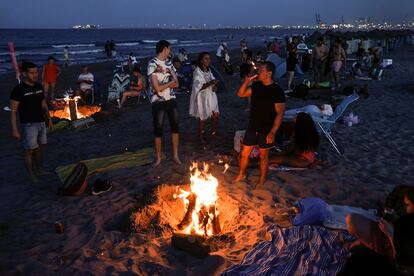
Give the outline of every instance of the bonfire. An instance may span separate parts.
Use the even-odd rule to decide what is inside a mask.
[[[63,100],[64,103],[62,104],[63,108],[61,109],[54,110],[50,110],[50,116],[53,117],[57,118],[70,120],[72,121],[80,119],[89,117],[93,114],[100,111],[102,107],[96,106],[90,106],[84,105],[82,106],[78,105],[78,102],[81,98],[78,96],[76,96],[72,98],[70,97],[65,97]]]
[[[183,213],[185,213],[184,217],[177,227],[183,234],[192,234],[210,236],[219,234],[221,230],[219,222],[218,199],[217,189],[218,185],[218,180],[213,175],[208,172],[209,167],[206,163],[203,170],[198,170],[198,163],[192,163],[190,169],[191,173],[190,182],[191,180],[190,191],[186,191],[180,188],[180,194],[178,194],[176,198],[180,198],[184,201],[185,209]]]

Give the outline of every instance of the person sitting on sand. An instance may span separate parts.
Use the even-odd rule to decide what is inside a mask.
[[[80,96],[83,98],[90,95],[93,93],[94,75],[88,71],[88,66],[86,65],[82,67],[82,73],[79,75],[77,83],[79,85],[79,89],[76,92],[76,96]]]
[[[198,58],[198,66],[193,75],[193,81],[192,88],[189,111],[190,116],[197,118],[199,121],[199,136],[201,145],[205,143],[204,136],[204,130],[206,122],[211,117],[211,136],[214,137],[217,131],[217,124],[219,117],[219,109],[217,96],[215,91],[217,90],[218,80],[216,80],[209,67],[211,59],[209,52],[201,52]]]
[[[275,71],[275,65],[271,62],[264,62],[259,66],[258,75],[251,76],[247,76],[244,82],[238,91],[237,95],[242,98],[251,97],[251,106],[248,126],[243,141],[243,147],[241,153],[239,174],[235,180],[238,181],[245,179],[249,156],[255,146],[259,146],[260,158],[260,177],[257,184],[264,184],[266,177],[268,166],[268,157],[269,149],[274,146],[275,135],[281,124],[283,119],[283,115],[285,108],[285,95],[283,90],[273,80],[273,75]],[[249,84],[254,81],[250,87]]]
[[[161,162],[162,152],[161,150],[162,144],[163,125],[165,116],[168,116],[170,125],[173,150],[173,158],[176,163],[181,164],[178,154],[179,140],[179,117],[177,105],[175,99],[175,95],[172,89],[177,88],[179,84],[176,74],[176,71],[169,58],[171,50],[169,41],[161,40],[156,45],[156,52],[157,56],[150,61],[147,69],[150,82],[150,87],[152,94],[151,100],[152,104],[153,123],[154,129],[154,139],[156,155],[154,166],[158,166]]]
[[[57,79],[61,72],[60,68],[56,65],[55,61],[56,61],[54,57],[53,56],[49,56],[45,65],[43,65],[42,78],[43,87],[44,89],[45,97],[47,100],[48,96],[49,89],[50,87],[51,95],[51,99],[54,99],[56,83],[57,83]]]
[[[320,142],[320,138],[315,125],[310,114],[303,112],[298,113],[295,121],[294,132],[293,136],[290,143],[287,148],[283,151],[269,158],[269,165],[283,165],[291,167],[303,168],[307,167],[313,163],[316,159],[315,152],[318,150]]]
[[[378,236],[372,243],[385,247],[392,248],[394,259],[391,259],[366,246],[359,246],[352,249],[352,254],[338,274],[338,276],[357,275],[402,275],[414,275],[414,212],[403,216],[397,220],[392,228],[392,233],[387,236],[387,242]],[[387,227],[383,225],[377,233],[382,233],[381,231]],[[381,226],[382,222],[379,223]]]
[[[38,176],[42,176],[51,174],[43,169],[43,157],[44,149],[47,143],[47,131],[45,121],[52,130],[53,124],[49,112],[42,86],[37,82],[38,78],[38,70],[36,64],[29,62],[22,63],[22,69],[25,79],[12,90],[10,98],[12,135],[18,140],[22,140],[25,151],[24,157],[26,168],[33,182],[38,182]],[[20,125],[20,131],[17,122],[17,112],[19,113]]]
[[[394,242],[394,225],[382,218],[377,222],[358,214],[349,214],[346,218],[346,223],[349,233],[350,233],[359,239],[351,246],[362,245],[369,248],[379,254],[384,255],[392,259],[396,256],[396,250]],[[404,203],[406,207],[406,214],[414,214],[414,187],[406,192],[404,199]],[[414,255],[414,248],[411,248],[412,251]],[[414,239],[414,232],[411,233]]]
[[[144,76],[143,76],[139,67],[135,67],[133,70],[133,75],[136,79],[136,81],[131,81],[130,88],[122,93],[122,97],[120,103],[120,108],[122,108],[126,100],[130,97],[136,97],[140,96],[141,92],[146,89],[146,80]]]

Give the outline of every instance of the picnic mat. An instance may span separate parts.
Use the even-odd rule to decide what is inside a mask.
[[[109,172],[109,171],[145,165],[152,163],[154,159],[154,150],[151,148],[145,148],[138,151],[132,152],[126,152],[122,154],[118,155],[104,157],[79,161],[86,165],[88,169],[88,176],[97,173]],[[55,169],[55,171],[63,184],[67,177],[76,165],[77,164],[70,164],[68,165],[60,166]]]
[[[269,226],[267,230],[271,236],[271,241],[264,241],[255,246],[243,259],[241,263],[233,265],[221,273],[221,275],[276,275],[280,276],[285,275],[336,275],[345,263],[350,254],[345,243],[351,242],[355,239],[348,232],[340,230],[335,231],[319,226],[296,226],[288,228],[282,228],[274,224]]]

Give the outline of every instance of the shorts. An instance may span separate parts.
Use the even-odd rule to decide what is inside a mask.
[[[32,150],[38,148],[39,144],[43,145],[47,144],[47,131],[46,127],[45,122],[35,122],[33,123],[25,123],[21,124],[21,127],[22,137],[24,149],[28,150]]]
[[[326,62],[321,60],[315,60],[314,59],[313,70],[315,74],[319,74],[322,73],[322,75],[325,71],[325,66]]]
[[[162,137],[163,133],[163,129],[164,119],[167,115],[170,125],[171,133],[179,133],[179,116],[176,102],[173,98],[172,100],[155,102],[152,105],[153,124],[154,130],[154,136],[158,138]]]
[[[292,72],[296,71],[296,65],[298,62],[296,58],[297,57],[288,57],[286,62],[287,68],[286,68],[288,72]]]
[[[268,135],[261,134],[257,132],[251,130],[247,130],[244,136],[243,141],[243,145],[248,146],[256,146],[256,145],[261,149],[268,149],[273,147],[274,146],[274,142],[270,144],[266,143],[266,136]]]
[[[332,64],[332,70],[336,73],[337,73],[341,70],[342,66],[342,61],[334,61]]]

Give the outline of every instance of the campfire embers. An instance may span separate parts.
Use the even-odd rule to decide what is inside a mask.
[[[85,105],[81,106],[77,104],[80,98],[79,95],[75,97],[65,97],[64,99],[56,100],[55,104],[60,108],[55,110],[50,110],[50,116],[53,117],[74,121],[79,119],[86,118],[97,112],[101,111],[101,107],[97,106],[89,106]]]
[[[208,165],[204,163],[204,169],[200,171],[197,163],[193,163],[190,168],[191,172],[191,180],[190,191],[180,190],[180,194],[176,197],[183,199],[186,208],[184,217],[177,227],[182,233],[189,234],[207,236],[218,235],[221,231],[219,220],[219,213],[217,207],[218,206],[217,202],[218,198],[217,191],[218,183],[217,179],[208,172]]]

